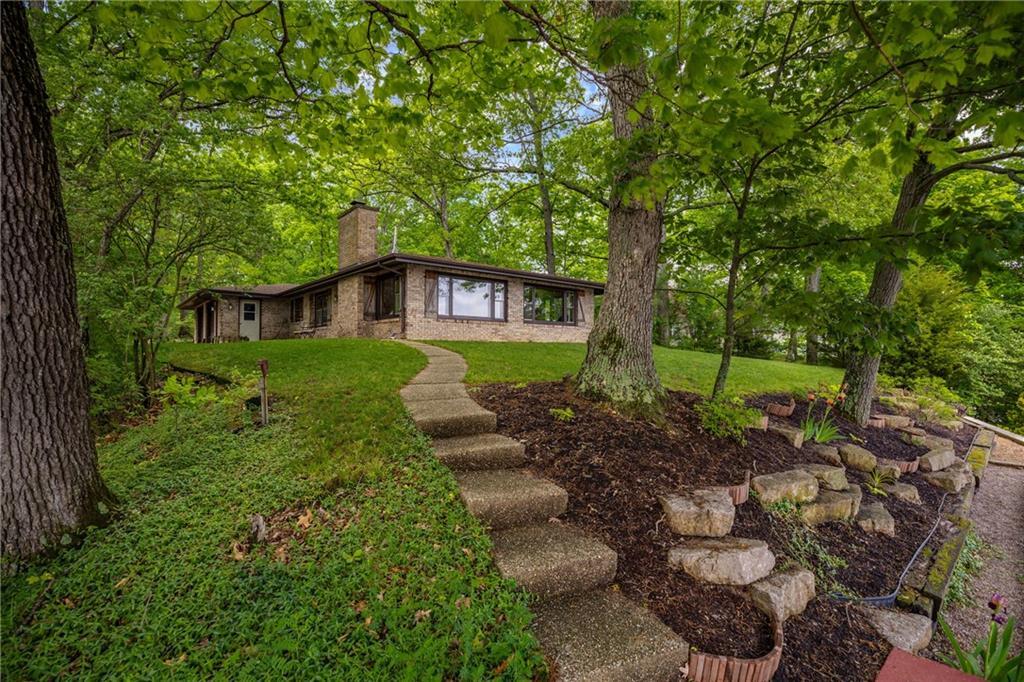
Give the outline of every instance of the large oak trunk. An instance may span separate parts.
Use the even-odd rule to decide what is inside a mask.
[[[76,292],[69,232],[62,202],[59,173],[42,76],[38,66],[24,8],[20,1],[0,4],[2,23],[3,163],[2,298],[2,404],[4,413],[0,433],[2,441],[2,552],[18,559],[36,554],[83,526],[101,522],[100,503],[111,499],[98,474],[95,448],[88,418],[88,394],[76,304]]]
[[[587,396],[612,402],[635,411],[652,411],[664,395],[653,361],[653,296],[663,219],[663,203],[660,199],[647,203],[627,194],[630,181],[648,175],[656,154],[642,134],[651,124],[651,118],[642,112],[634,124],[630,119],[647,87],[647,74],[643,67],[616,65],[607,69],[606,76],[615,139],[628,142],[629,156],[613,178],[609,202],[608,231],[609,246],[608,281],[601,310],[589,338],[586,358],[578,376],[578,390]],[[591,3],[596,19],[615,18],[629,10],[629,3],[610,0]]]
[[[870,416],[877,380],[881,356],[876,350],[862,350],[853,354],[844,376],[847,395],[844,410],[861,425],[865,425]],[[922,156],[904,179],[893,217],[892,225],[894,233],[912,234],[914,230],[914,211],[925,203],[932,185],[931,173],[935,168]],[[893,308],[902,285],[902,272],[894,262],[883,258],[876,263],[871,286],[867,298],[868,304],[883,311]],[[883,329],[866,329],[867,333],[877,337],[883,334]]]

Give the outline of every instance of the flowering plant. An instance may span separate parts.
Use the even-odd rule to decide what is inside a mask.
[[[953,647],[955,658],[943,657],[946,663],[960,670],[993,682],[1013,682],[1024,679],[1024,651],[1012,657],[1009,652],[1013,642],[1015,623],[1013,618],[1006,615],[1006,597],[996,592],[990,600],[988,605],[991,612],[988,637],[976,643],[972,650],[968,652],[963,651],[953,632],[945,621],[940,618],[940,625],[944,634]]]
[[[801,425],[805,440],[820,443],[827,443],[840,437],[840,433],[834,422],[831,413],[834,407],[843,403],[846,397],[845,391],[846,387],[844,383],[833,395],[829,395],[824,391],[817,393],[813,391],[808,391],[807,396],[809,403],[807,414]],[[823,401],[825,405],[823,416],[819,419],[814,417],[814,411],[819,399]]]

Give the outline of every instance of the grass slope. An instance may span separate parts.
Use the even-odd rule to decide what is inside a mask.
[[[438,341],[434,343],[462,354],[470,365],[466,381],[472,383],[553,381],[577,372],[585,356],[585,345],[565,343],[463,342]],[[769,392],[802,390],[823,383],[840,383],[843,371],[836,368],[739,357],[733,357],[727,387],[728,392],[740,395]],[[671,389],[692,391],[706,395],[711,391],[720,360],[719,354],[655,347],[655,362],[664,385]]]
[[[303,341],[173,347],[172,361],[222,375],[253,368],[257,357],[270,359],[270,391],[279,398],[270,427],[256,429],[238,406],[252,389],[234,390],[202,405],[184,399],[147,423],[129,429],[99,448],[101,473],[122,504],[111,526],[89,532],[80,544],[4,580],[2,619],[3,678],[179,679],[529,679],[544,666],[529,631],[526,597],[497,575],[489,558],[490,540],[459,502],[452,475],[430,456],[427,441],[413,429],[395,391],[425,363],[421,355],[399,344],[361,340]],[[249,516],[258,513],[269,519],[271,542],[248,547]]]

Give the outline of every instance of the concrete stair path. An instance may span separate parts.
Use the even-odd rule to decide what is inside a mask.
[[[688,644],[650,612],[610,588],[617,568],[617,555],[609,546],[572,527],[551,519],[565,512],[569,499],[564,489],[519,467],[525,460],[524,444],[496,433],[496,415],[474,403],[462,383],[467,367],[461,356],[445,349],[409,341],[401,342],[426,354],[428,365],[400,391],[416,426],[432,437],[438,459],[455,471],[461,498],[469,511],[491,529],[495,563],[500,573],[534,594],[535,634],[561,680],[665,680],[677,678],[689,655]]]

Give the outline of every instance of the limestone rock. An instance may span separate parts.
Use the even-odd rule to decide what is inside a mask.
[[[994,443],[995,433],[989,430],[982,430],[977,435],[974,442],[977,445],[983,447],[989,447]]]
[[[824,464],[800,464],[799,468],[815,477],[819,483],[819,489],[823,488],[828,490],[841,491],[848,489],[849,483],[846,477],[846,469],[840,466],[831,466]]]
[[[800,511],[801,517],[806,524],[813,525],[834,521],[844,521],[854,518],[859,511],[862,492],[859,486],[851,485],[849,490],[844,492],[830,491],[822,491],[814,501],[801,506]]]
[[[883,486],[883,490],[891,497],[916,504],[921,504],[920,496],[917,487],[911,484],[897,482],[892,484]]]
[[[952,439],[934,435],[928,434],[924,436],[921,444],[931,450],[946,450],[953,451],[955,447],[955,444]]]
[[[935,449],[919,457],[919,469],[923,472],[935,472],[943,470],[951,466],[956,463],[957,459],[955,455],[951,449]]]
[[[751,585],[749,589],[752,601],[759,610],[781,622],[792,616],[802,613],[811,599],[815,597],[815,578],[811,571],[801,568],[796,568],[776,573]]]
[[[669,526],[677,533],[689,536],[720,537],[728,534],[732,527],[735,514],[735,508],[731,497],[726,489],[703,489],[662,496],[659,500],[667,517]]]
[[[876,456],[864,448],[854,444],[845,444],[839,447],[839,453],[844,464],[849,468],[856,470],[868,472],[874,470],[877,465],[877,460]]]
[[[959,493],[967,484],[973,484],[974,477],[969,465],[958,460],[955,464],[941,471],[924,474],[924,478],[933,485],[948,492]]]
[[[709,583],[729,585],[747,585],[767,576],[774,567],[775,558],[765,542],[761,540],[730,537],[689,540],[669,550],[668,559],[670,566],[681,569],[694,578]]]
[[[812,500],[818,495],[819,487],[818,482],[815,476],[801,469],[795,469],[754,477],[751,481],[751,487],[758,495],[763,503],[769,504],[785,500],[800,502]]]
[[[924,439],[928,434],[922,429],[918,427],[907,427],[899,429],[902,439],[909,444],[916,445],[924,445]]]
[[[882,458],[877,458],[876,470],[884,474],[890,475],[895,480],[900,478],[901,470],[898,463],[894,460]]]
[[[780,425],[770,425],[767,431],[779,435],[796,448],[802,447],[804,439],[804,434],[802,430],[797,428]]]
[[[929,645],[932,634],[932,621],[926,616],[898,611],[862,606],[857,606],[857,610],[864,615],[880,635],[893,646],[915,654]]]
[[[808,448],[817,455],[820,459],[826,463],[837,467],[842,466],[842,461],[837,447],[824,444],[812,442],[808,444]]]
[[[880,418],[885,422],[885,426],[889,428],[899,428],[913,426],[913,421],[910,417],[903,415],[896,415],[884,414],[882,415],[874,415],[879,418]]]
[[[895,535],[895,520],[882,503],[876,502],[862,506],[856,517],[856,521],[859,527],[867,532],[884,534],[891,537]]]

